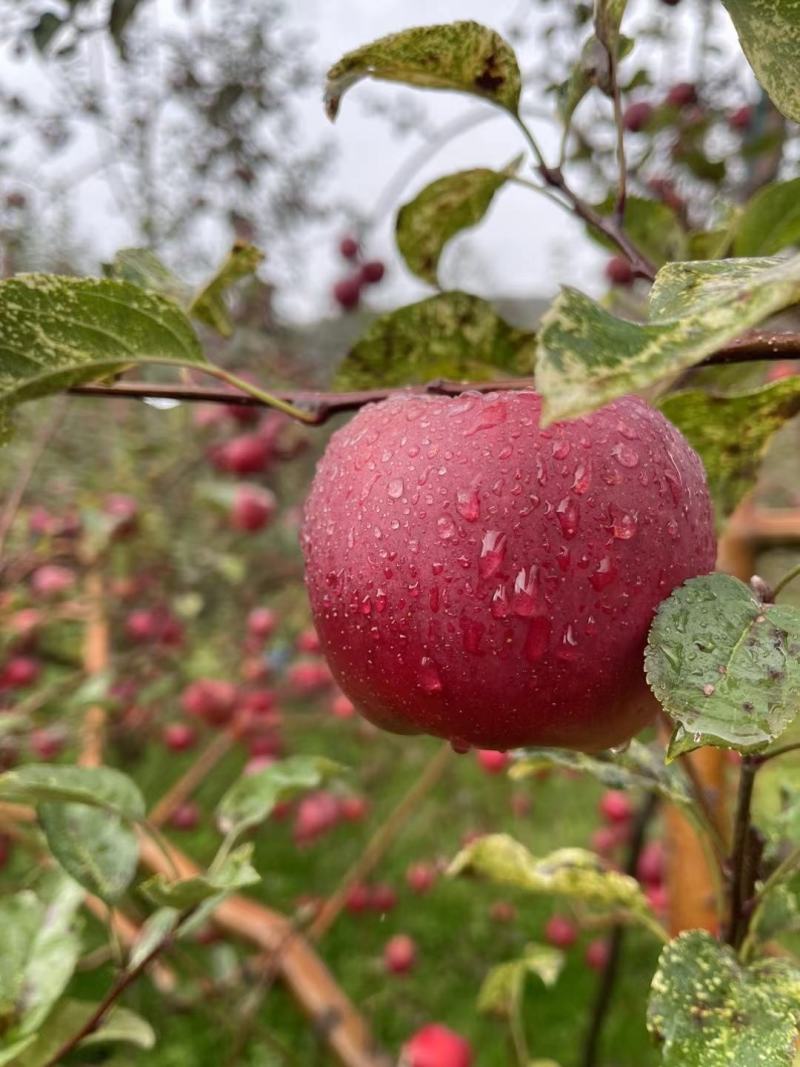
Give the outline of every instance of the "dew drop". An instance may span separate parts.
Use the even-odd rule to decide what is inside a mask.
[[[480,576],[485,579],[495,576],[502,566],[506,550],[506,536],[498,531],[488,530],[483,536],[478,567]]]
[[[467,754],[471,750],[471,745],[463,739],[455,737],[450,739],[450,745],[452,749],[456,754],[463,755]]]
[[[438,587],[435,586],[431,588],[429,596],[429,602],[431,611],[435,613],[439,611],[440,596]]]
[[[637,451],[631,446],[623,443],[619,443],[611,450],[611,454],[618,462],[622,466],[629,469],[635,468],[639,463],[639,456]]]
[[[463,618],[460,621],[463,637],[463,646],[466,652],[475,655],[480,654],[480,646],[485,630],[485,626],[477,621]]]
[[[533,615],[536,607],[536,589],[537,567],[533,565],[527,569],[523,568],[519,571],[515,579],[513,592],[511,600],[511,609],[514,614],[520,617],[529,618]]]
[[[429,657],[422,657],[420,666],[419,683],[420,687],[428,694],[434,694],[443,690],[443,683],[437,667],[433,660]]]
[[[480,516],[480,502],[477,488],[472,487],[457,490],[456,499],[456,508],[458,512],[465,521],[472,522],[477,521]]]
[[[557,517],[564,537],[571,540],[577,533],[579,521],[578,509],[576,504],[568,497],[564,497],[557,506],[556,511]]]
[[[570,662],[575,660],[577,654],[575,650],[578,644],[572,625],[568,624],[563,633],[561,643],[556,655],[559,660]]]
[[[677,521],[674,519],[670,519],[666,525],[667,532],[671,539],[676,540],[679,535],[679,527]]]
[[[614,537],[619,540],[630,540],[636,535],[638,528],[638,519],[635,513],[633,514],[623,513],[614,519],[612,527]]]
[[[590,576],[590,581],[592,585],[597,591],[601,591],[610,585],[615,579],[617,575],[616,567],[610,557],[604,556],[600,561],[596,569]]]
[[[456,533],[456,526],[452,519],[446,515],[442,515],[437,520],[437,531],[440,538],[444,540],[448,540],[454,537]]]
[[[580,462],[576,468],[572,485],[572,489],[579,495],[584,495],[589,489],[591,482],[591,473],[588,465]]]
[[[571,449],[570,442],[564,439],[554,442],[552,449],[552,454],[555,459],[560,460],[564,459],[568,456]]]
[[[463,437],[470,437],[483,430],[492,428],[505,422],[507,418],[507,406],[504,400],[499,400],[484,406],[483,406],[476,420],[468,430],[464,431]]]
[[[494,592],[490,606],[490,610],[493,617],[497,619],[505,619],[509,613],[509,608],[505,584],[500,584]]]
[[[564,573],[569,569],[570,563],[570,550],[563,544],[559,549],[556,555],[557,564],[561,572]]]
[[[388,483],[387,492],[388,496],[392,499],[398,499],[403,496],[404,486],[403,479],[393,479]]]

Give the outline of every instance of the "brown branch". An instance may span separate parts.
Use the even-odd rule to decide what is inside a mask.
[[[87,612],[83,657],[85,673],[91,678],[107,670],[109,662],[109,630],[104,608],[104,585],[101,571],[93,565],[86,574]],[[106,712],[103,705],[91,705],[86,711],[82,724],[79,765],[85,767],[99,767],[102,763],[106,721]]]
[[[162,827],[177,809],[189,799],[220,761],[230,750],[237,738],[232,730],[218,733],[197,758],[154,806],[148,817],[148,822],[158,828]]]
[[[337,392],[311,391],[274,391],[274,396],[308,413],[312,418],[304,420],[313,425],[323,424],[336,415],[357,410],[366,404],[383,400],[394,394],[458,395],[465,391],[486,392],[533,389],[535,383],[532,377],[468,382],[441,379],[422,384],[398,388]],[[195,385],[163,384],[131,381],[107,385],[85,385],[72,387],[68,392],[81,397],[114,397],[126,399],[171,399],[187,402],[220,403],[241,406],[265,406],[262,402],[251,396],[222,389]],[[780,331],[751,331],[702,361],[698,366],[792,359],[800,359],[800,334]]]
[[[2,557],[5,540],[15,519],[29,484],[39,462],[62,419],[65,409],[64,401],[62,400],[56,411],[52,413],[50,418],[40,426],[24,463],[19,472],[0,515],[0,557]]]

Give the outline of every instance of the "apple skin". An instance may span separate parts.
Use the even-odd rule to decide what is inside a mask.
[[[450,740],[454,747],[504,750],[526,744],[594,751],[624,743],[652,719],[656,707],[643,678],[643,651],[654,610],[681,582],[714,569],[715,545],[711,508],[702,463],[682,436],[661,414],[636,397],[624,397],[583,418],[540,428],[540,398],[532,390],[489,394],[465,393],[458,397],[398,396],[364,408],[333,436],[318,466],[306,506],[302,537],[311,607],[321,646],[340,688],[369,720],[396,733],[430,733]]]

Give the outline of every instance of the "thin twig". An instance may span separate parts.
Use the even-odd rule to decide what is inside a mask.
[[[800,563],[789,570],[776,584],[772,590],[772,595],[773,601],[785,587],[800,576]]]
[[[748,849],[751,843],[751,807],[755,776],[759,766],[758,760],[745,754],[742,759],[734,829],[733,845],[730,862],[729,914],[724,939],[735,948],[739,947],[746,931],[743,914],[743,907],[745,891],[744,876]]]
[[[188,800],[221,760],[230,750],[235,742],[236,736],[233,731],[225,731],[217,734],[185,772],[170,788],[154,806],[148,817],[148,822],[155,827],[162,827],[177,809]]]
[[[85,630],[83,658],[86,675],[90,678],[98,676],[109,668],[109,630],[104,608],[104,586],[102,572],[94,565],[88,571],[85,583],[88,615]],[[106,710],[101,704],[89,706],[85,713],[82,725],[79,765],[85,767],[98,767],[102,764],[106,722]]]

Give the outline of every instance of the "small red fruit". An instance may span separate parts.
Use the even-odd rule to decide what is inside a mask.
[[[272,636],[276,629],[278,624],[278,618],[275,612],[268,608],[262,607],[252,609],[247,618],[247,628],[249,633],[255,637],[265,640]]]
[[[330,686],[332,681],[330,670],[324,662],[300,661],[288,668],[286,677],[291,688],[301,695],[308,695],[319,692]]]
[[[662,885],[651,885],[646,888],[645,893],[646,898],[649,905],[655,914],[659,917],[663,917],[667,915],[669,908],[669,895],[666,886]]]
[[[347,260],[353,260],[359,255],[359,242],[353,236],[347,235],[340,240],[339,251],[343,258]]]
[[[417,1031],[404,1046],[402,1061],[403,1067],[472,1067],[473,1061],[472,1048],[467,1040],[444,1025],[437,1023],[431,1023]]]
[[[649,886],[659,886],[663,884],[665,873],[665,860],[663,844],[659,841],[651,841],[646,844],[641,853],[637,866],[637,877],[639,881]]]
[[[476,757],[479,764],[486,773],[492,775],[498,775],[503,773],[510,764],[511,759],[507,752],[484,749],[480,749],[476,751]]]
[[[136,499],[126,494],[112,494],[107,497],[104,507],[105,512],[114,522],[114,531],[117,537],[124,538],[134,533],[137,527],[139,507]]]
[[[340,815],[340,808],[338,800],[333,794],[323,790],[319,790],[303,797],[297,808],[294,825],[294,837],[298,844],[309,844],[336,825]]]
[[[549,945],[562,949],[566,949],[572,946],[578,938],[578,931],[576,925],[567,917],[556,914],[547,922],[544,932],[545,939]]]
[[[215,726],[225,725],[230,721],[238,701],[238,690],[234,684],[225,680],[209,679],[199,679],[187,685],[181,696],[181,705],[186,713]]]
[[[166,747],[170,750],[176,752],[183,752],[191,749],[196,745],[197,737],[195,730],[190,725],[182,723],[172,723],[165,727],[163,733],[163,740]]]
[[[364,797],[355,795],[349,795],[342,798],[340,805],[341,816],[345,821],[352,822],[359,822],[366,816],[369,806],[368,802]]]
[[[751,124],[753,118],[754,110],[751,105],[744,105],[731,113],[728,119],[728,124],[731,129],[737,132],[747,130]]]
[[[331,713],[336,717],[342,719],[347,719],[353,717],[356,711],[354,704],[343,693],[339,693],[331,700]]]
[[[257,486],[243,485],[237,487],[230,516],[230,522],[234,529],[245,532],[255,532],[259,531],[269,524],[277,511],[277,502],[275,496],[270,490]]]
[[[336,302],[346,311],[354,310],[360,302],[361,284],[360,275],[339,279],[334,285],[333,290],[333,296]]]
[[[25,688],[35,683],[40,674],[41,668],[39,662],[31,657],[18,655],[9,659],[0,673],[0,688],[9,688],[14,689]]]
[[[517,910],[511,902],[500,900],[492,903],[489,914],[491,919],[496,922],[505,923],[513,922],[517,917]]]
[[[65,746],[66,738],[63,730],[57,727],[33,729],[29,737],[29,745],[32,753],[39,761],[48,762],[54,760],[61,754]]]
[[[182,831],[192,831],[199,825],[200,819],[200,810],[197,804],[191,801],[187,801],[179,806],[175,810],[171,815],[169,820],[170,826],[174,829]]]
[[[437,873],[435,869],[432,865],[425,863],[416,863],[409,866],[406,872],[406,881],[408,886],[414,893],[423,894],[430,890],[437,878]]]
[[[401,975],[409,973],[415,966],[417,952],[415,943],[408,935],[399,934],[392,937],[385,945],[383,955],[384,965],[387,972],[392,974]]]
[[[625,792],[618,790],[608,790],[602,796],[599,807],[600,812],[605,821],[612,824],[626,823],[631,819],[633,812],[633,806],[629,797]]]
[[[316,630],[312,628],[302,631],[298,636],[296,640],[296,646],[298,650],[303,653],[313,654],[320,652],[320,640]]]
[[[635,279],[633,271],[629,260],[622,256],[615,256],[608,260],[605,266],[605,274],[608,280],[613,284],[618,286],[625,287],[632,285]]]
[[[360,275],[362,283],[370,285],[380,283],[385,274],[385,266],[382,261],[375,260],[364,262]]]
[[[388,884],[382,883],[374,886],[371,891],[370,905],[373,910],[380,913],[386,913],[392,911],[395,907],[397,903],[397,895],[394,889]]]
[[[601,973],[606,967],[609,957],[610,950],[608,941],[605,939],[594,939],[587,945],[585,953],[585,961],[588,967],[593,970]]]
[[[367,911],[370,906],[371,898],[369,887],[362,883],[355,883],[348,891],[345,900],[345,906],[346,910],[353,914],[360,914]]]
[[[272,457],[272,448],[269,442],[257,433],[237,436],[211,451],[211,458],[218,470],[239,475],[263,473]]]
[[[692,83],[686,82],[679,82],[672,86],[669,90],[666,97],[666,102],[670,107],[681,108],[686,107],[697,102],[697,92],[696,88]]]
[[[631,132],[638,132],[642,130],[650,120],[654,110],[653,105],[645,101],[640,101],[629,105],[625,110],[623,116],[623,124],[625,129]]]
[[[623,823],[617,826],[601,826],[593,832],[591,840],[592,847],[600,856],[607,857],[613,854],[624,842],[627,836],[626,827]]]
[[[75,583],[75,575],[73,571],[66,567],[54,564],[45,564],[34,571],[31,577],[31,588],[34,594],[46,599],[57,597],[73,587]]]

